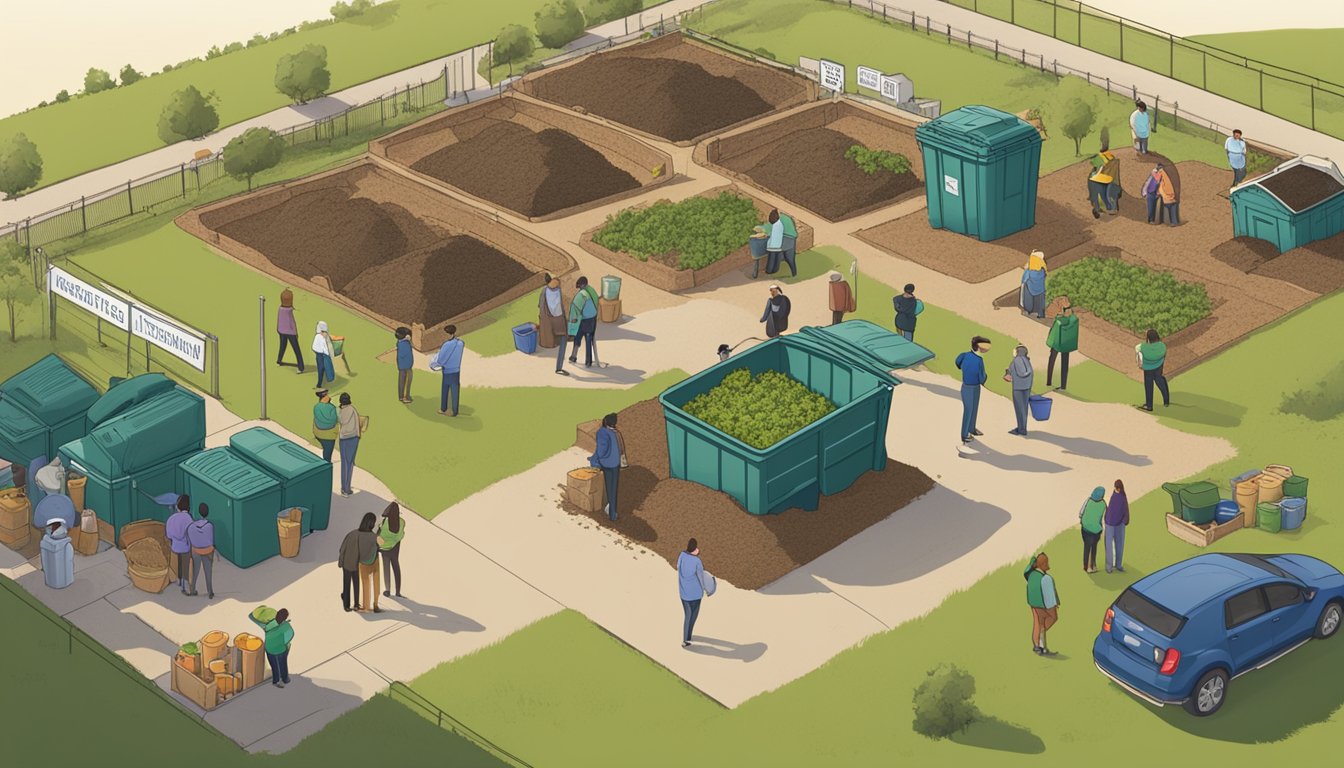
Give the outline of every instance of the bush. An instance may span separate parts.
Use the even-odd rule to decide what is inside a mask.
[[[187,139],[198,139],[216,129],[219,124],[219,117],[211,101],[214,95],[206,96],[193,86],[188,87],[174,93],[161,115],[158,125],[158,136],[167,144]]]
[[[274,81],[276,89],[301,105],[324,94],[330,85],[330,74],[327,68],[327,52],[324,46],[309,44],[299,52],[282,56],[277,63]]]
[[[809,390],[804,384],[779,371],[765,371],[755,377],[744,367],[730,372],[718,385],[687,403],[683,408],[688,414],[754,448],[763,449],[771,446],[831,413],[836,407],[830,400]]]
[[[67,89],[63,89],[58,92],[54,98],[54,103],[65,103],[70,101],[71,97]]]
[[[226,45],[222,50],[222,54],[228,54],[243,50],[246,46],[241,42],[234,42]]]
[[[508,65],[511,77],[513,64],[524,60],[533,53],[535,47],[532,36],[524,26],[514,24],[504,27],[497,36],[491,49],[492,65]]]
[[[627,209],[609,218],[593,239],[596,243],[613,251],[626,253],[642,261],[655,257],[676,256],[676,269],[699,269],[718,261],[747,243],[760,218],[751,200],[724,191],[715,198],[695,197],[676,203],[663,201],[642,209]]]
[[[115,88],[116,84],[108,72],[100,69],[90,68],[87,72],[84,79],[84,92],[90,94],[108,90]]]
[[[13,199],[25,190],[34,187],[41,178],[43,163],[35,145],[22,133],[18,133],[5,142],[0,144],[0,192],[4,193],[8,199]]]
[[[250,129],[228,142],[224,150],[224,170],[233,177],[246,179],[249,191],[251,190],[253,175],[278,165],[286,148],[285,140],[273,130],[258,127]]]
[[[973,676],[956,666],[940,665],[927,673],[927,678],[915,689],[913,699],[914,718],[912,726],[916,732],[934,739],[946,738],[964,730],[981,716],[972,699],[975,692],[975,682]]]
[[[639,13],[643,6],[642,0],[588,0],[583,9],[583,14],[588,24],[593,26],[615,20],[620,19]]]
[[[120,70],[119,77],[122,86],[133,84],[144,78],[143,74],[134,69],[133,65],[127,64]]]
[[[584,33],[584,18],[574,0],[552,0],[535,14],[535,25],[538,39],[544,47],[555,49],[562,48],[579,37]]]
[[[258,33],[247,41],[247,47],[252,48],[266,43],[271,39],[264,35]]]
[[[373,0],[354,0],[348,3],[343,1],[335,3],[330,10],[335,21],[343,21],[361,15],[374,6]]]
[[[884,170],[894,174],[901,174],[910,172],[911,166],[909,159],[902,154],[881,150],[871,150],[859,144],[854,144],[846,151],[845,158],[852,161],[865,173],[869,175],[874,175],[880,170]]]
[[[1317,422],[1332,421],[1344,413],[1344,362],[1334,368],[1312,387],[1300,390],[1285,396],[1280,407],[1281,412],[1302,416]]]
[[[1047,302],[1061,295],[1068,296],[1072,305],[1086,309],[1102,319],[1138,334],[1152,328],[1165,336],[1180,330],[1206,317],[1212,311],[1211,303],[1203,285],[1178,281],[1170,273],[1159,273],[1142,266],[1128,264],[1118,259],[1090,256],[1060,269],[1051,275],[1047,285]]]

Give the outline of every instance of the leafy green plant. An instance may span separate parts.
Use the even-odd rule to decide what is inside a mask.
[[[765,371],[753,378],[748,368],[740,368],[729,373],[718,385],[687,403],[683,408],[690,415],[754,448],[763,449],[771,446],[834,411],[836,406],[826,398],[809,390],[804,384],[779,371]]]
[[[940,665],[927,673],[927,678],[916,688],[913,698],[914,720],[912,726],[916,732],[934,739],[946,738],[963,731],[982,716],[972,700],[975,692],[975,681],[972,675],[956,666]]]
[[[1164,336],[1185,328],[1206,317],[1212,310],[1211,302],[1203,285],[1179,281],[1170,274],[1157,272],[1142,266],[1129,264],[1119,259],[1090,256],[1069,265],[1050,275],[1047,287],[1047,302],[1061,295],[1068,296],[1072,305],[1086,309],[1102,319],[1136,333],[1152,328]]]
[[[641,261],[646,261],[653,257],[675,257],[676,269],[699,269],[718,261],[747,243],[760,218],[751,200],[728,192],[724,192],[713,198],[695,197],[676,203],[660,202],[646,208],[624,210],[609,218],[593,238],[595,242],[612,251],[625,253]]]
[[[852,161],[866,174],[873,175],[882,170],[895,174],[909,173],[911,169],[910,161],[905,155],[883,150],[872,150],[858,144],[854,144],[845,153],[845,158]]]

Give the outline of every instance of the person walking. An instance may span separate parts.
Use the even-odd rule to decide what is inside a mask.
[[[1157,164],[1150,173],[1144,184],[1142,192],[1147,208],[1147,223],[1151,224],[1155,223],[1160,224],[1164,222],[1165,209],[1162,204],[1162,198],[1160,194],[1160,184],[1164,174],[1161,164]]]
[[[289,620],[289,611],[283,608],[277,611],[273,619],[264,623],[249,613],[249,618],[263,630],[264,648],[268,662],[272,671],[272,685],[280,689],[290,683],[288,667],[288,658],[290,647],[294,637],[294,631]]]
[[[377,536],[377,542],[379,546],[383,573],[384,596],[392,596],[393,579],[395,576],[395,596],[401,597],[402,576],[399,561],[399,550],[405,535],[405,522],[401,516],[399,504],[392,501],[384,510]]]
[[[1228,158],[1229,165],[1233,172],[1233,187],[1240,185],[1246,176],[1247,152],[1247,143],[1243,140],[1241,129],[1234,129],[1230,138],[1225,141],[1224,148]]]
[[[342,465],[340,470],[341,496],[349,497],[353,495],[352,482],[356,456],[364,427],[362,418],[354,406],[349,393],[342,393],[339,399],[340,405],[338,417],[339,452]]]
[[[1010,435],[1027,436],[1027,415],[1034,379],[1034,371],[1025,345],[1018,345],[1015,349],[1015,356],[1005,371],[1005,380],[1010,381],[1012,389],[1012,400],[1016,417],[1016,428],[1010,431]]]
[[[1103,532],[1104,519],[1107,508],[1104,487],[1098,486],[1080,508],[1079,517],[1083,548],[1083,570],[1087,573],[1096,573],[1096,551]]]
[[[1153,411],[1153,391],[1155,386],[1161,393],[1164,407],[1170,406],[1170,394],[1167,380],[1164,374],[1164,367],[1167,348],[1156,329],[1148,329],[1145,336],[1146,341],[1136,346],[1137,361],[1143,371],[1145,402],[1140,408],[1149,412]]]
[[[829,305],[832,315],[832,325],[842,322],[844,314],[856,311],[856,301],[850,285],[837,270],[829,273]]]
[[[915,284],[906,284],[901,295],[893,297],[893,304],[895,311],[894,325],[900,334],[909,341],[913,341],[920,305],[919,300],[914,296]]]
[[[1047,387],[1052,386],[1056,360],[1061,357],[1060,382],[1059,391],[1065,391],[1067,387],[1070,353],[1078,349],[1079,329],[1079,320],[1065,298],[1064,306],[1055,316],[1047,336],[1047,345],[1050,350],[1047,368]]]
[[[1140,155],[1147,155],[1150,132],[1150,119],[1145,101],[1139,100],[1135,102],[1136,109],[1131,113],[1129,121],[1135,149]]]
[[[779,217],[783,232],[781,255],[784,261],[790,267],[791,277],[797,277],[797,266],[796,262],[798,234],[795,221],[791,215],[780,213]]]
[[[620,470],[625,464],[625,459],[623,439],[617,429],[618,416],[614,413],[610,413],[602,418],[602,425],[596,433],[596,452],[589,457],[590,466],[601,469],[603,475],[609,519],[614,523],[618,518],[618,509],[617,498]]]
[[[1123,558],[1126,529],[1129,523],[1129,507],[1123,481],[1116,479],[1104,518],[1104,556],[1107,574],[1114,570],[1124,573]]]
[[[439,415],[448,415],[451,400],[451,416],[458,417],[461,385],[460,374],[465,343],[456,336],[457,327],[451,324],[444,327],[447,338],[430,363],[430,370],[440,371],[442,376]]]
[[[788,329],[788,321],[791,308],[791,300],[783,294],[782,288],[777,284],[772,284],[769,288],[770,296],[765,306],[760,322],[765,323],[767,338],[774,338],[780,335]]]
[[[190,577],[191,559],[191,548],[188,538],[188,529],[193,521],[190,509],[190,501],[187,495],[178,495],[175,512],[168,517],[165,526],[165,535],[169,542],[171,553],[176,558],[178,579],[180,590],[184,595],[189,593],[187,586]]]
[[[411,333],[410,328],[400,327],[395,330],[396,344],[396,360],[398,372],[398,400],[404,404],[412,403],[411,389],[414,367],[414,351],[410,340]]]
[[[360,566],[365,561],[377,557],[377,537],[373,530],[377,522],[377,516],[373,513],[365,513],[357,529],[348,533],[343,539],[338,554],[338,564],[343,572],[342,604],[346,612],[364,610],[360,598]]]
[[[1059,602],[1057,591],[1053,577],[1049,573],[1050,568],[1048,556],[1044,553],[1039,553],[1032,560],[1025,571],[1027,603],[1032,614],[1032,632],[1033,652],[1039,655],[1055,655],[1048,647],[1046,636],[1048,630],[1057,623]]]
[[[1047,269],[1044,253],[1038,250],[1031,252],[1028,261],[1023,270],[1021,278],[1021,305],[1024,315],[1036,314],[1039,319],[1044,319],[1046,307],[1046,291]]]
[[[570,375],[564,368],[565,355],[568,339],[566,316],[560,280],[546,274],[546,284],[538,298],[539,326],[539,345],[544,348],[557,347],[555,374],[566,376]]]
[[[1091,160],[1093,170],[1088,178],[1088,193],[1093,219],[1100,219],[1100,211],[1104,208],[1108,214],[1114,214],[1118,212],[1111,197],[1110,186],[1116,179],[1118,170],[1118,160],[1114,154],[1109,151],[1109,142],[1104,136],[1099,151]]]
[[[983,357],[991,348],[990,339],[976,335],[971,340],[971,351],[959,353],[955,361],[957,368],[962,371],[961,397],[963,406],[963,414],[960,432],[962,443],[970,443],[975,437],[983,434],[976,427],[981,390],[987,379]]]
[[[204,572],[208,599],[214,599],[212,578],[213,562],[215,552],[213,523],[208,520],[209,511],[208,504],[200,503],[197,510],[199,518],[188,527],[187,532],[192,556],[191,579],[191,588],[189,595],[194,596],[198,595],[197,585],[200,572]]]
[[[277,359],[277,365],[284,365],[284,357],[287,345],[292,346],[297,362],[298,373],[302,374],[305,370],[305,365],[299,343],[296,322],[293,307],[293,293],[288,287],[282,291],[280,298],[280,306],[277,312],[277,333],[279,337],[279,345]]]
[[[1163,205],[1163,211],[1167,219],[1168,226],[1180,226],[1179,213],[1179,202],[1177,189],[1171,178],[1162,165],[1158,164],[1156,171],[1158,175],[1158,193]]]
[[[784,226],[779,213],[777,209],[772,209],[768,215],[767,242],[766,246],[767,256],[766,273],[772,275],[778,271],[784,253]]]
[[[315,393],[318,402],[313,407],[313,435],[321,447],[323,459],[330,464],[339,434],[339,414],[337,408],[330,400],[329,391],[323,388]]]
[[[317,381],[316,389],[322,389],[325,382],[334,382],[335,377],[334,364],[334,348],[327,324],[323,321],[319,321],[316,325],[316,331],[311,347],[316,355]]]
[[[700,558],[700,550],[696,539],[691,537],[685,550],[679,554],[677,565],[679,592],[684,614],[682,646],[688,648],[691,644],[694,628],[705,592],[703,584],[704,567]]]
[[[591,368],[596,354],[595,345],[595,333],[597,322],[599,301],[596,290],[591,287],[585,275],[576,280],[576,294],[570,305],[568,328],[569,335],[573,337],[574,346],[569,357],[569,362],[577,365],[577,356],[580,348],[586,341],[584,366]]]

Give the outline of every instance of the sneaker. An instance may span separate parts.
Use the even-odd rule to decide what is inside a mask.
[[[1051,656],[1056,655],[1055,651],[1043,647],[1041,650],[1041,655],[1046,656]]]
[[[381,613],[383,612],[381,608],[376,606],[372,609],[373,614],[374,613]]]
[[[1037,655],[1042,655],[1044,649],[1039,646],[1033,646],[1033,652]]]
[[[569,372],[562,369],[559,369],[554,372],[558,375],[566,376],[570,376]]]
[[[571,364],[577,364],[577,360],[576,357],[570,357],[568,359]]]
[[[682,644],[683,649],[684,648],[688,647],[692,644],[688,641],[684,641]]]
[[[390,591],[386,590],[384,591],[383,592],[383,596],[391,597]]]
[[[1094,208],[1091,212],[1094,219],[1100,219],[1100,213],[1098,210]]]
[[[1144,411],[1151,412],[1153,410],[1151,406],[1143,405],[1138,405],[1137,408]]]
[[[970,434],[974,436],[983,436],[983,433],[977,429],[972,429]]]
[[[1017,429],[1013,429],[1008,432],[1008,434],[1013,435],[1023,435],[1024,433]]]
[[[284,688],[286,684],[285,682],[281,682],[274,685],[279,688]]]
[[[1116,570],[1117,571],[1124,574],[1125,570],[1123,567],[1118,567],[1117,565]]]

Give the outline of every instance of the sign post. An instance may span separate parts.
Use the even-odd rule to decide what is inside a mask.
[[[259,347],[260,363],[259,367],[260,373],[260,420],[267,420],[266,358],[266,335],[265,296],[259,296]]]
[[[826,89],[838,93],[843,93],[845,86],[845,70],[844,65],[821,58],[818,62],[820,85]]]

